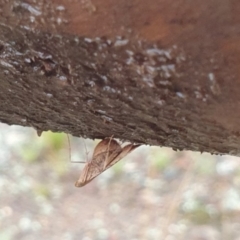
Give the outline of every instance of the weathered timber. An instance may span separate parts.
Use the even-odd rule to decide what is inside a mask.
[[[240,7],[237,0],[170,0],[128,1],[92,0],[80,1],[70,0],[36,1],[30,0],[26,1],[0,0],[0,122],[34,127],[37,131],[46,130],[59,131],[92,138],[114,137],[134,142],[171,147],[175,149],[186,149],[213,153],[239,155],[240,151],[240,110]]]

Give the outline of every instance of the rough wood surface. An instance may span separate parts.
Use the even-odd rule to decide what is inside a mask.
[[[92,138],[114,137],[135,142],[171,147],[175,149],[186,149],[216,153],[238,155],[240,151],[240,110],[240,8],[237,0],[161,0],[139,1],[82,0],[24,1],[0,0],[0,121],[7,123],[33,127],[38,130],[46,130],[59,131]]]

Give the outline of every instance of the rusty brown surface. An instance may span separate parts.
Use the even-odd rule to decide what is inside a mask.
[[[169,146],[175,149],[187,149],[217,153],[239,154],[240,127],[238,123],[240,112],[240,96],[239,92],[240,78],[240,10],[237,0],[198,0],[194,1],[184,0],[178,1],[168,0],[132,1],[88,0],[76,1],[72,0],[38,1],[0,1],[0,120],[7,123],[28,126],[41,130],[63,131],[78,136],[85,136],[93,138],[101,138],[113,135],[118,138],[147,144]]]

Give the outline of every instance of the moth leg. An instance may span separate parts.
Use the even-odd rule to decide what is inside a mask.
[[[86,152],[86,156],[87,160],[86,161],[87,163],[91,161],[88,160],[88,154],[89,152],[87,150],[86,144],[84,140],[83,139],[84,147]]]
[[[66,134],[68,142],[68,144],[69,156],[70,162],[72,162],[71,157],[71,146],[70,139],[68,134]]]

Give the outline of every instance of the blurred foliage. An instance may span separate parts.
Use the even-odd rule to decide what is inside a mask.
[[[66,144],[67,136],[65,133],[54,133],[49,131],[47,132],[43,132],[43,133],[40,138],[41,141],[44,148],[48,148],[52,150],[53,151],[58,151],[62,149],[63,149]]]
[[[195,209],[188,213],[186,216],[192,222],[199,225],[208,224],[212,221],[211,215],[209,214],[208,210],[207,210],[205,205],[198,205]]]
[[[217,211],[217,210],[214,205],[210,204],[203,198],[194,194],[193,195],[194,188],[190,195],[186,198],[180,207],[181,209],[185,214],[186,218],[188,218],[190,221],[196,225],[205,225],[210,224],[216,222],[217,224],[217,218],[219,217]]]
[[[11,227],[7,229],[3,229],[5,230],[2,232],[0,232],[0,239],[5,240],[13,240],[16,230],[14,227],[14,226]]]
[[[42,150],[43,152],[43,143],[40,141],[31,141],[30,143],[28,139],[24,141],[23,142],[20,147],[19,146],[18,153],[19,153],[22,160],[27,162],[28,163],[32,163],[38,161],[41,153]]]
[[[46,199],[50,199],[51,193],[51,189],[47,186],[49,185],[44,184],[41,184],[37,185],[34,189],[34,193],[37,197],[40,196]]]
[[[239,159],[227,157],[223,158],[214,156],[186,151],[182,152],[175,152],[168,148],[150,147],[144,146],[139,148],[103,174],[95,179],[88,185],[80,189],[74,188],[74,182],[79,176],[80,170],[85,164],[71,164],[70,159],[70,153],[74,161],[90,160],[94,147],[98,141],[93,141],[71,137],[71,146],[69,147],[66,134],[62,133],[43,132],[42,137],[38,137],[35,131],[31,130],[25,137],[19,133],[12,133],[11,137],[7,138],[8,131],[3,128],[7,133],[2,139],[2,145],[11,143],[15,148],[10,154],[4,152],[7,147],[3,147],[1,157],[2,168],[0,183],[2,205],[0,209],[0,238],[5,240],[20,239],[18,233],[26,234],[27,231],[32,231],[32,238],[27,235],[23,239],[34,239],[41,232],[48,231],[48,238],[59,233],[61,236],[57,239],[62,239],[66,229],[75,236],[67,239],[83,239],[85,233],[90,233],[85,239],[108,239],[97,234],[102,229],[109,232],[109,236],[114,236],[116,229],[120,229],[118,239],[128,239],[123,237],[121,229],[126,229],[124,232],[125,236],[130,234],[129,239],[150,239],[159,240],[162,233],[163,219],[167,219],[166,224],[166,232],[175,239],[200,239],[200,238],[185,237],[186,233],[198,226],[210,226],[214,231],[221,232],[221,227],[228,228],[234,222],[237,227],[228,232],[236,231],[234,236],[239,236],[239,230],[240,168]],[[152,231],[148,238],[141,231],[143,238],[138,238],[139,230],[147,228]],[[225,234],[222,239],[236,240]],[[10,220],[15,228],[17,232],[10,227]],[[90,234],[96,234],[96,238],[92,238]],[[58,219],[54,224],[51,218]],[[32,224],[34,215],[36,225]],[[79,231],[84,234],[79,238]],[[89,150],[89,156],[85,156]],[[213,239],[201,237],[201,239]]]
[[[153,148],[153,150],[151,152],[150,159],[151,165],[153,168],[159,170],[157,171],[162,171],[168,167],[171,163],[171,156],[169,155],[169,151],[165,150],[167,149],[162,149],[162,151],[159,151],[159,148]]]
[[[19,150],[20,155],[22,159],[28,163],[36,163],[39,161],[47,161],[54,170],[60,175],[64,175],[67,171],[68,162],[70,161],[69,155],[70,147],[68,146],[67,135],[64,133],[54,133],[49,131],[42,133],[41,137],[35,136],[35,139],[30,142],[27,138],[26,142],[25,140]]]
[[[208,176],[209,175],[214,174],[215,170],[216,161],[216,157],[213,156],[209,154],[204,153],[202,154],[193,152],[191,155],[196,164],[195,165],[196,169],[199,174]]]
[[[118,176],[122,174],[124,170],[124,165],[126,164],[125,161],[119,161],[119,162],[115,164],[112,168],[114,175]]]

